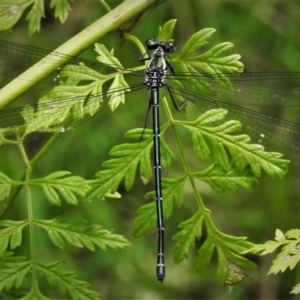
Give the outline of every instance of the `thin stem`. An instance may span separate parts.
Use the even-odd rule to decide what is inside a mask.
[[[56,134],[51,137],[35,156],[29,161],[27,158],[23,145],[20,149],[20,145],[18,145],[23,158],[23,162],[28,161],[26,163],[28,167],[32,168],[49,150],[62,134]],[[23,185],[17,185],[19,186],[15,187],[10,197],[5,203],[1,203],[0,210],[0,218],[1,220],[10,209],[18,195],[23,187]],[[26,178],[28,170],[26,168],[26,170],[20,181],[26,181]],[[22,143],[21,139],[18,143]]]
[[[145,46],[143,45],[139,39],[134,36],[127,33],[124,36],[125,39],[131,41],[137,46],[140,51],[143,56],[146,52]]]
[[[26,196],[27,208],[29,225],[30,247],[31,256],[32,268],[32,285],[36,285],[37,283],[36,265],[37,261],[36,252],[35,240],[34,229],[34,219],[33,214],[32,199],[31,194],[30,187],[28,183],[26,183],[25,186],[26,192]],[[26,178],[26,181],[30,179]]]
[[[202,211],[204,215],[210,215],[210,211],[206,208],[199,193],[198,193],[194,179],[184,152],[182,143],[177,130],[176,125],[176,121],[173,117],[171,111],[167,102],[165,98],[163,98],[163,104],[165,108],[166,113],[172,128],[179,148],[180,154],[183,164],[184,169],[188,177],[193,190],[199,207]]]
[[[111,9],[107,3],[103,0],[99,0],[99,1],[103,6],[106,10],[108,13],[109,11],[110,13]]]
[[[165,98],[164,97],[162,101],[165,108],[166,113],[174,133],[179,149],[183,164],[183,166],[188,177],[194,193],[199,209],[202,211],[209,234],[212,235],[217,236],[215,235],[221,236],[222,234],[216,227],[213,222],[211,218],[211,211],[205,207],[204,203],[197,189],[195,181],[191,171],[183,149],[183,145],[179,136],[176,126],[176,121],[173,117],[172,113],[167,102]]]
[[[34,222],[33,209],[31,193],[30,186],[30,179],[31,175],[32,167],[28,158],[23,144],[20,138],[19,137],[19,142],[18,146],[25,165],[26,166],[25,177],[25,185],[27,209],[29,225],[29,232],[30,248],[32,267],[32,286],[38,287],[37,286],[36,265],[37,260],[36,253],[35,237],[34,232]]]
[[[35,166],[36,163],[46,154],[56,141],[60,138],[63,133],[61,134],[54,134],[44,145],[39,151],[30,161],[30,163],[31,167]]]

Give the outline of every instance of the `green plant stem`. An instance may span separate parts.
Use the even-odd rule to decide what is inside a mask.
[[[130,34],[126,33],[124,36],[125,39],[131,41],[137,46],[143,56],[146,52],[146,51],[145,47],[138,38]]]
[[[166,113],[172,128],[179,148],[180,154],[183,164],[184,169],[189,179],[189,181],[193,190],[197,204],[203,215],[205,222],[206,225],[210,234],[210,235],[215,236],[215,235],[220,236],[224,235],[217,229],[212,221],[211,216],[211,211],[205,207],[204,203],[197,189],[196,184],[191,171],[183,149],[183,146],[176,128],[176,121],[173,117],[167,101],[164,97],[162,102],[164,106]]]
[[[37,262],[36,255],[35,237],[34,232],[34,223],[33,210],[31,193],[30,188],[30,179],[32,168],[32,167],[28,158],[23,144],[21,140],[19,139],[20,143],[18,144],[20,152],[26,167],[25,176],[25,183],[26,197],[27,209],[29,225],[29,231],[30,249],[32,265],[32,286],[37,287],[36,265]]]
[[[107,3],[103,0],[99,0],[99,1],[107,11],[108,12],[112,11],[111,10],[111,9]]]
[[[155,5],[162,0],[126,0],[120,5],[95,22],[55,50],[57,52],[72,56],[75,56],[90,46],[110,32],[119,28],[124,23],[139,13],[153,5]],[[59,58],[51,64],[47,63],[47,57],[46,57],[20,75],[19,77],[25,78],[31,80],[19,80],[18,77],[0,90],[0,109],[6,106],[35,85],[67,62],[67,60],[64,56]]]
[[[57,134],[53,136],[52,136],[40,150],[29,162],[28,160],[28,166],[33,167],[34,167],[37,162],[46,154],[53,145],[62,134]],[[10,197],[6,201],[1,203],[0,210],[0,219],[4,219],[3,218],[8,211],[9,211],[11,206],[23,187],[23,185],[19,185],[15,187],[13,192],[12,192]],[[20,181],[26,181],[27,168],[26,170]],[[22,156],[24,160],[24,150],[22,150]]]
[[[188,177],[193,190],[196,198],[197,203],[204,215],[210,215],[210,211],[206,208],[197,190],[195,182],[188,164],[188,162],[184,153],[183,146],[176,128],[176,121],[173,117],[171,111],[167,102],[165,98],[163,98],[163,104],[166,111],[167,116],[169,120],[175,136],[178,146],[183,164],[184,169]]]
[[[37,285],[37,276],[36,271],[37,273],[36,266],[37,262],[36,253],[35,239],[34,230],[34,222],[33,211],[31,193],[29,183],[28,185],[27,180],[30,178],[26,178],[26,186],[25,184],[26,194],[27,208],[29,224],[30,248],[31,255],[32,269],[32,284],[33,286]]]
[[[43,146],[39,151],[30,161],[30,163],[31,167],[35,166],[35,165],[49,150],[53,145],[63,134],[63,133],[61,134],[54,134]]]

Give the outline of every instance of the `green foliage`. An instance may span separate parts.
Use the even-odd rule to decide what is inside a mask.
[[[75,247],[85,248],[91,251],[95,251],[95,245],[104,251],[108,248],[121,249],[129,244],[121,235],[114,234],[110,231],[103,229],[98,225],[88,225],[86,221],[72,221],[63,216],[50,220],[40,220],[32,218],[32,211],[29,211],[29,218],[21,221],[5,220],[0,221],[0,258],[1,271],[0,276],[1,280],[0,289],[4,293],[10,291],[17,290],[21,288],[26,275],[31,274],[32,282],[32,290],[28,293],[21,289],[25,299],[42,298],[46,299],[40,291],[37,284],[39,276],[43,275],[52,287],[59,289],[62,293],[69,296],[73,299],[98,299],[97,294],[88,289],[88,284],[75,278],[76,273],[68,271],[59,271],[57,267],[62,265],[61,261],[49,264],[45,264],[38,260],[34,253],[36,252],[32,227],[38,227],[43,228],[47,233],[52,243],[59,248],[63,250],[66,242]],[[78,176],[69,176],[69,172],[63,171],[57,171],[45,177],[31,180],[28,176],[26,185],[28,192],[26,195],[29,208],[32,206],[29,187],[35,185],[40,186],[44,192],[46,198],[51,204],[60,205],[62,200],[66,200],[68,204],[78,205],[78,197],[83,198],[90,187],[87,181]],[[15,249],[22,245],[22,236],[24,227],[29,227],[31,236],[32,259],[27,261],[23,258],[15,256],[11,253],[5,251]],[[22,185],[25,183],[11,180],[1,172],[0,176],[5,186]],[[10,195],[8,188],[2,188],[6,196]]]
[[[11,290],[19,289],[21,287],[26,275],[30,274],[31,266],[32,266],[30,261],[26,261],[24,257],[15,256],[12,252],[7,252],[2,254],[0,260],[1,272],[0,277],[1,279],[0,284],[0,288],[2,293],[6,293]]]
[[[47,264],[39,263],[37,266],[37,271],[41,273],[46,278],[48,282],[51,286],[59,289],[61,293],[65,295],[69,295],[73,299],[99,299],[97,293],[89,289],[89,284],[86,283],[75,278],[78,274],[71,272],[59,271],[59,267],[64,263],[59,261],[51,264]]]
[[[118,235],[110,233],[111,231],[101,229],[101,226],[98,225],[88,226],[85,221],[78,221],[72,222],[68,221],[63,217],[59,217],[53,220],[35,220],[34,223],[39,226],[45,229],[54,245],[62,249],[64,248],[64,240],[76,247],[86,248],[91,251],[95,251],[95,245],[105,251],[108,246],[115,249],[123,247],[128,244],[124,238]]]
[[[200,31],[192,35],[192,36],[187,42],[178,56],[174,59],[174,63],[176,63],[176,69],[179,68],[179,71],[184,70],[191,72],[197,72],[195,68],[201,69],[208,74],[236,73],[242,72],[243,68],[243,64],[239,60],[241,56],[237,54],[226,56],[222,56],[224,53],[233,47],[233,44],[229,42],[221,43],[215,46],[209,50],[200,55],[192,55],[196,52],[203,47],[208,44],[207,40],[215,33],[215,29],[207,28]],[[223,79],[225,83],[230,84],[226,76],[220,77],[221,81]],[[201,82],[197,84],[202,84]]]
[[[9,29],[15,25],[19,20],[26,9],[30,6],[30,10],[26,17],[26,21],[28,21],[28,25],[29,35],[40,31],[40,27],[41,19],[45,18],[45,14],[44,1],[38,0],[15,0],[10,2],[6,1],[0,1],[0,30],[5,30]],[[56,18],[60,19],[61,24],[65,22],[68,16],[69,11],[71,10],[69,3],[74,1],[72,0],[52,0],[49,4],[50,8],[55,10],[54,14]]]
[[[75,278],[75,273],[59,269],[63,263],[57,261],[49,263],[43,262],[37,258],[34,228],[40,227],[45,230],[52,243],[62,250],[66,244],[94,251],[96,246],[103,250],[109,248],[118,249],[128,246],[128,242],[121,236],[104,229],[99,225],[89,225],[85,221],[70,220],[65,216],[47,220],[40,220],[33,216],[32,186],[40,187],[45,197],[38,201],[48,201],[51,205],[61,206],[65,200],[66,204],[78,205],[80,199],[96,200],[94,199],[117,196],[116,191],[123,182],[128,192],[133,186],[137,172],[145,185],[151,179],[152,172],[150,155],[153,143],[151,130],[134,129],[127,132],[126,137],[134,141],[114,146],[110,152],[111,158],[103,163],[103,169],[98,172],[94,180],[87,180],[79,176],[72,176],[68,171],[57,171],[41,178],[32,178],[33,165],[27,156],[24,141],[31,132],[59,132],[72,128],[108,105],[112,111],[125,101],[125,94],[130,91],[125,78],[128,73],[143,69],[140,66],[129,70],[124,69],[118,59],[114,57],[114,51],[108,51],[104,45],[96,44],[98,61],[108,65],[110,72],[100,73],[81,64],[68,66],[63,69],[60,74],[65,80],[41,100],[41,104],[54,100],[50,110],[29,110],[25,108],[22,114],[24,122],[20,127],[1,132],[1,143],[17,146],[26,168],[24,180],[17,181],[0,172],[0,201],[13,196],[12,186],[24,186],[28,218],[20,221],[4,220],[0,222],[0,242],[3,260],[6,256],[13,261],[2,275],[10,278],[2,281],[2,293],[20,289],[24,295],[24,299],[46,299],[39,287],[39,277],[43,276],[51,286],[73,299],[97,299],[97,295],[89,289],[88,284]],[[245,237],[237,237],[224,234],[214,225],[210,211],[205,205],[197,184],[203,180],[217,192],[236,191],[241,187],[250,190],[262,172],[273,178],[281,178],[286,172],[288,162],[278,154],[264,152],[262,146],[250,143],[250,137],[236,132],[242,128],[240,122],[224,120],[227,112],[223,109],[210,110],[191,120],[180,120],[170,109],[166,97],[161,97],[161,106],[165,112],[165,120],[161,127],[161,152],[163,169],[171,168],[175,155],[166,137],[169,132],[173,134],[179,153],[178,157],[182,162],[182,170],[169,178],[163,178],[163,207],[166,219],[170,218],[175,210],[183,207],[185,203],[187,185],[191,190],[188,202],[195,201],[195,211],[178,225],[179,231],[172,237],[175,242],[172,251],[174,262],[179,263],[188,258],[197,241],[200,241],[194,263],[196,272],[202,274],[211,262],[213,255],[217,256],[218,261],[217,278],[220,284],[227,282],[230,275],[230,265],[235,265],[241,268],[253,268],[255,265],[241,254],[253,246]],[[222,43],[205,52],[203,48],[214,32],[214,29],[205,29],[194,34],[172,62],[176,70],[183,72],[198,72],[199,68],[207,74],[240,73],[243,68],[239,55],[224,55],[232,47],[232,43]],[[134,236],[139,237],[156,228],[156,211],[153,191],[144,196],[152,201],[141,207],[133,229]],[[194,77],[183,83],[170,80],[170,87],[182,86],[188,90],[196,88],[204,94],[217,92],[210,84],[199,77]],[[7,252],[22,245],[22,232],[25,227],[29,228],[30,242],[30,259],[26,260]],[[159,38],[165,40],[171,38],[176,21],[172,20],[159,28]],[[219,86],[230,89],[232,84],[224,74],[218,81]],[[29,291],[21,289],[26,274],[31,274]],[[176,95],[176,101],[185,102],[180,95]],[[38,15],[30,17],[36,25]],[[31,31],[38,30],[32,24]],[[9,140],[13,132],[15,137]],[[188,141],[182,138],[188,136]],[[129,37],[132,42],[137,41]],[[201,52],[200,56],[194,52]]]
[[[78,203],[76,194],[83,197],[88,190],[89,186],[87,182],[82,178],[78,176],[73,176],[65,177],[71,173],[64,171],[59,171],[51,174],[43,178],[34,180],[31,182],[34,184],[42,187],[46,197],[48,201],[52,204],[60,206],[61,202],[60,198],[62,198],[70,204],[78,205]]]
[[[273,261],[268,274],[276,274],[280,272],[283,273],[288,269],[293,270],[300,262],[300,229],[294,229],[290,230],[285,233],[278,229],[276,229],[275,234],[275,239],[273,242],[272,240],[268,241],[263,244],[259,244],[255,245],[246,251],[244,253],[253,253],[257,254],[264,255],[272,253],[279,248],[281,248],[280,252],[278,253],[276,257]],[[298,294],[300,291],[300,282],[293,289],[290,293]]]

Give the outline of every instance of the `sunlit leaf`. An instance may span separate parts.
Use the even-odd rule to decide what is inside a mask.
[[[65,22],[68,16],[69,11],[71,11],[71,8],[68,1],[73,2],[73,0],[51,0],[50,7],[51,8],[55,8],[55,18],[59,18],[62,24],[63,23]]]
[[[50,203],[56,205],[61,205],[61,199],[66,200],[70,204],[77,205],[78,201],[77,199],[79,195],[79,197],[83,197],[90,187],[86,180],[78,176],[69,176],[70,173],[66,171],[57,171],[43,178],[39,179],[31,180],[32,184],[38,185],[42,187],[47,198]]]
[[[166,22],[163,26],[159,26],[159,30],[158,34],[157,39],[161,41],[169,41],[170,39],[173,35],[173,33],[175,26],[177,20],[173,19]]]
[[[286,174],[288,161],[283,159],[271,152],[269,153],[264,151],[262,146],[248,143],[249,139],[245,139],[245,135],[238,135],[236,136],[232,135],[233,129],[239,129],[238,123],[235,123],[231,121],[223,124],[214,126],[214,122],[219,121],[226,111],[222,109],[217,109],[205,113],[204,116],[209,116],[208,120],[202,116],[192,122],[186,122],[180,121],[179,124],[181,124],[191,132],[194,145],[194,150],[197,154],[199,158],[207,160],[208,154],[212,153],[217,165],[220,165],[223,169],[229,171],[230,166],[229,163],[229,154],[233,155],[233,161],[239,170],[243,170],[247,162],[249,164],[254,175],[259,178],[262,169],[272,178],[281,178]],[[204,145],[205,152],[200,148]],[[200,142],[199,146],[194,144]],[[238,152],[239,154],[236,159],[235,157]],[[215,114],[215,118],[214,120],[213,114]]]
[[[7,1],[0,3],[0,29],[1,31],[6,30],[14,26],[18,21],[27,7],[31,5],[31,1],[17,0],[12,3],[10,3]]]
[[[45,17],[44,6],[44,2],[42,1],[35,1],[34,0],[33,5],[29,13],[27,14],[26,19],[28,22],[29,20],[29,34],[31,35],[36,32],[38,32],[40,31],[40,27],[41,19]]]
[[[207,39],[209,39],[216,30],[212,28],[206,28],[197,32],[191,36],[187,42],[186,42],[179,55],[178,58],[183,59],[185,59],[189,57],[196,51],[208,44]]]
[[[300,292],[300,284],[298,284],[292,289],[291,294],[299,294]]]

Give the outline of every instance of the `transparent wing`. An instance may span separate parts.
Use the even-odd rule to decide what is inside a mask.
[[[121,71],[126,69],[113,64],[94,62],[77,57],[67,55],[60,53],[16,43],[0,40],[0,73],[3,77],[8,79],[6,83],[10,80],[18,76],[24,72],[42,59],[46,58],[43,65],[43,68],[47,68],[59,60],[61,61],[61,67],[66,64],[78,65],[82,64],[97,71],[101,71],[105,73],[105,70],[119,69]],[[58,68],[56,72],[52,76],[42,80],[52,83],[56,80],[60,72],[60,68]],[[21,77],[20,80],[32,80],[31,78]]]
[[[210,108],[226,108],[229,112],[228,117],[242,121],[244,131],[250,135],[254,142],[262,143],[268,150],[281,152],[294,159],[300,159],[299,151],[300,145],[300,126],[292,120],[291,122],[280,119],[281,112],[288,107],[295,108],[300,106],[300,73],[263,73],[219,74],[205,75],[194,72],[177,72],[175,63],[175,74],[167,74],[167,83],[177,100],[182,102],[186,100],[193,102],[199,109],[199,113]],[[36,130],[41,131],[61,132],[85,122],[84,116],[91,116],[97,111],[104,109],[108,104],[130,92],[143,88],[143,72],[134,72],[129,75],[134,78],[133,84],[128,87],[121,87],[115,86],[100,92],[94,92],[90,90],[80,93],[76,96],[61,95],[36,105],[10,110],[0,111],[0,126],[2,135],[12,132],[16,127],[23,129],[26,134]],[[47,57],[46,65],[51,64],[61,58],[67,63],[75,66],[83,65],[96,72],[100,71],[105,74],[109,70],[116,70],[122,73],[129,73],[131,70],[108,63],[97,63],[75,57],[5,41],[0,41],[0,73],[8,77],[16,77],[26,70],[42,58]],[[85,78],[96,77],[91,71]],[[78,84],[75,78],[75,82],[66,82],[67,85]],[[57,75],[63,74],[63,71],[58,71]],[[27,81],[32,78],[22,78]],[[25,127],[25,121],[30,125]],[[75,67],[74,72],[79,72]],[[49,79],[52,83],[54,78]]]
[[[96,63],[83,59],[20,44],[0,40],[0,73],[7,82],[18,76],[18,80],[27,80],[32,81],[32,73],[22,73],[42,59],[44,63],[38,67],[32,68],[33,72],[38,72],[42,68],[46,68],[59,60],[62,64],[67,63],[67,66],[62,69],[57,70],[54,75],[41,80],[48,83],[50,87],[55,87],[53,91],[39,103],[35,105],[28,105],[23,107],[0,111],[0,132],[2,142],[6,138],[15,140],[15,134],[28,134],[34,131],[60,133],[77,126],[86,121],[86,118],[93,116],[98,111],[100,111],[109,105],[113,108],[117,106],[118,102],[124,102],[125,93],[137,91],[143,87],[143,83],[144,72],[136,72],[134,77],[138,77],[138,82],[128,86],[123,77],[122,73],[129,73],[131,70],[123,68],[114,57],[107,52],[107,56],[102,56],[106,63]],[[34,80],[40,80],[36,76]],[[105,48],[100,49],[105,52]],[[109,64],[110,59],[113,63]]]
[[[300,73],[243,73],[239,75],[233,74],[211,75],[206,76],[197,74],[176,74],[176,80],[181,79],[182,86],[173,88],[173,79],[168,81],[172,93],[181,98],[193,102],[201,112],[212,108],[223,108],[228,110],[228,118],[238,120],[242,122],[244,132],[249,134],[253,142],[263,144],[268,151],[277,151],[282,153],[289,158],[299,160],[300,138],[300,125],[294,122],[283,120],[279,118],[286,108],[292,108],[292,112],[288,115],[291,117],[295,112],[295,108],[300,106]],[[190,86],[188,91],[186,85]]]
[[[107,107],[111,101],[118,101],[117,98],[126,96],[125,94],[134,92],[144,88],[143,82],[129,87],[111,89],[108,91],[96,94],[89,94],[72,97],[44,102],[34,105],[30,105],[13,109],[4,110],[0,111],[0,133],[2,136],[2,141],[4,137],[10,140],[16,140],[16,134],[25,136],[33,132],[41,132],[62,133],[72,128],[79,126],[87,120]]]
[[[183,83],[188,82],[190,86],[193,86],[193,91],[199,91],[213,97],[215,96],[224,101],[240,105],[257,106],[277,106],[300,107],[300,73],[296,72],[249,72],[248,72],[238,74],[230,73],[207,75],[196,73],[176,73],[174,78],[183,82]]]

